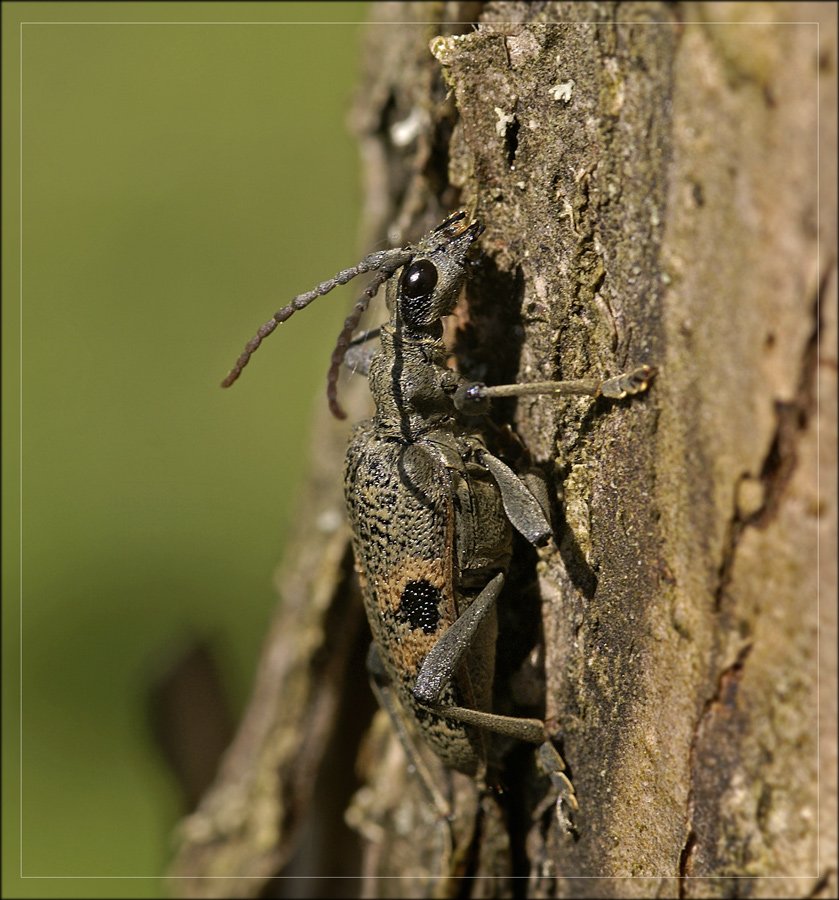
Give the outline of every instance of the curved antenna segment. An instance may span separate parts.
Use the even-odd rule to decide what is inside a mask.
[[[340,371],[346,352],[352,341],[352,336],[369,304],[380,288],[393,274],[413,257],[414,250],[391,250],[387,263],[381,266],[379,271],[354,306],[350,314],[346,319],[332,354],[327,379],[327,398],[330,411],[337,419],[346,419],[346,414],[337,399],[337,385]]]
[[[335,288],[348,282],[358,275],[381,268],[384,264],[389,263],[394,251],[385,250],[376,252],[366,257],[357,265],[343,270],[331,278],[321,283],[311,290],[295,297],[288,305],[277,311],[271,319],[259,328],[256,334],[246,345],[242,353],[229,373],[221,383],[222,387],[227,388],[236,381],[252,355],[258,348],[264,339],[274,331],[278,325],[284,322],[296,312],[304,308],[316,298],[326,294]],[[393,270],[389,270],[388,278]]]

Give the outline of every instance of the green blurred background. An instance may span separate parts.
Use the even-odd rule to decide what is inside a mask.
[[[9,3],[3,5],[3,292],[4,896],[164,896],[160,875],[170,855],[170,833],[181,812],[178,790],[151,738],[146,708],[149,685],[162,666],[192,635],[204,636],[218,656],[225,688],[236,713],[242,710],[275,599],[271,577],[292,522],[314,404],[322,402],[328,354],[352,295],[349,291],[317,302],[264,348],[240,384],[227,393],[217,386],[249,336],[287,300],[358,258],[359,163],[345,124],[358,70],[362,3]]]

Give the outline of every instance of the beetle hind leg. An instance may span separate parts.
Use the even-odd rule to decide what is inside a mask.
[[[439,715],[477,728],[538,745],[538,757],[540,765],[549,778],[553,789],[549,804],[555,804],[556,817],[562,830],[568,834],[575,831],[571,816],[579,809],[574,788],[566,773],[564,761],[550,739],[546,725],[542,720],[507,716],[456,706],[447,706],[439,704],[439,698],[446,685],[450,683],[461,660],[479,627],[493,607],[504,583],[504,574],[498,574],[487,585],[474,601],[449,628],[426,656],[421,667],[413,692],[416,699]]]
[[[492,610],[504,583],[504,576],[500,572],[486,586],[472,603],[444,633],[423,660],[413,691],[415,699],[441,716],[492,732],[537,744],[547,741],[546,725],[541,720],[506,716],[458,706],[441,705],[439,699],[445,687],[451,683],[462,660],[480,626]]]

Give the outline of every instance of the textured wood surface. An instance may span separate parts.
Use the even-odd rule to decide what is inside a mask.
[[[312,479],[297,540],[281,570],[279,608],[247,714],[214,787],[182,828],[172,890],[182,896],[615,896],[835,896],[836,372],[835,6],[814,4],[447,3],[375,5],[364,51],[365,70],[353,119],[366,172],[365,248],[385,235],[396,246],[465,205],[486,224],[478,265],[452,337],[461,370],[492,383],[601,376],[650,362],[661,371],[648,397],[614,403],[527,398],[501,409],[550,483],[558,541],[538,554],[522,552],[502,598],[498,701],[516,708],[540,707],[556,722],[580,804],[577,839],[562,835],[546,802],[547,786],[528,748],[513,748],[497,792],[481,795],[470,781],[427,761],[455,803],[452,844],[428,808],[381,713],[374,714],[361,663],[367,630],[354,589],[339,477],[347,430],[324,420],[313,444]],[[364,412],[364,384],[355,378],[342,397],[351,415]]]

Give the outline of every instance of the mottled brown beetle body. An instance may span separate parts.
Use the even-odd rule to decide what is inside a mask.
[[[373,254],[292,301],[259,330],[222,384],[231,385],[263,338],[298,309],[364,271],[378,273],[346,322],[333,355],[328,394],[333,413],[343,416],[336,398],[337,371],[352,345],[364,342],[350,338],[368,301],[385,281],[390,322],[379,330],[380,348],[373,356],[356,360],[355,369],[367,373],[376,408],[375,417],[356,426],[346,457],[344,484],[356,563],[373,638],[369,664],[373,689],[389,714],[431,800],[447,816],[447,806],[412,750],[413,731],[422,735],[448,767],[483,777],[487,760],[486,734],[492,732],[541,744],[540,759],[558,792],[557,813],[569,829],[568,810],[577,809],[573,790],[541,721],[498,715],[490,711],[497,630],[496,604],[510,560],[513,528],[534,544],[545,542],[552,533],[545,512],[522,480],[488,450],[480,431],[492,398],[533,394],[579,394],[617,398],[644,391],[654,371],[649,365],[604,381],[550,382],[488,387],[464,378],[448,366],[441,319],[452,312],[466,276],[466,254],[483,229],[461,210],[413,245]],[[405,713],[416,722],[415,730],[404,728]]]
[[[458,246],[449,230],[436,231],[418,246],[415,259],[429,259],[439,276],[423,315],[404,316],[403,278],[388,285],[388,303],[393,321],[380,332],[380,349],[370,362],[369,379],[377,411],[374,419],[358,426],[348,449],[345,470],[345,494],[353,536],[353,546],[372,634],[382,664],[401,704],[417,719],[422,734],[446,764],[468,774],[476,773],[485,754],[481,732],[421,705],[413,693],[422,664],[431,650],[495,574],[506,571],[511,555],[512,529],[504,512],[500,492],[480,458],[486,448],[480,435],[454,407],[453,396],[462,379],[448,365],[439,318],[451,312],[465,277],[464,256],[478,230],[474,225],[462,230]],[[455,706],[485,711],[490,709],[497,627],[494,607],[473,636],[469,652],[438,700],[440,708]]]
[[[407,444],[364,423],[357,429],[347,455],[345,485],[355,556],[373,639],[389,681],[396,688],[400,702],[417,719],[422,733],[446,764],[468,774],[475,774],[485,754],[481,732],[445,717],[418,703],[413,693],[423,661],[444,632],[448,630],[492,578],[509,566],[512,532],[504,512],[498,488],[473,456],[481,441],[474,435],[450,435],[446,445],[434,431]],[[489,712],[497,631],[495,609],[489,612],[472,639],[466,659],[439,698],[440,707],[460,706]]]

